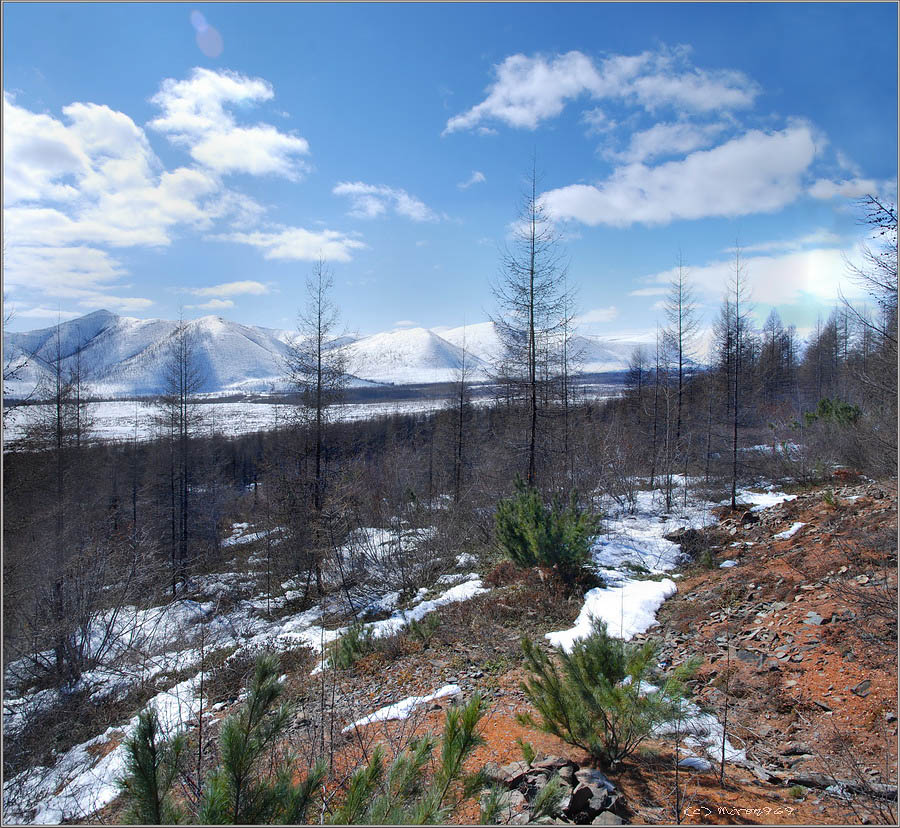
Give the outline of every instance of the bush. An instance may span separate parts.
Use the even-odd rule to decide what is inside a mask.
[[[162,740],[155,712],[142,712],[135,733],[126,743],[126,775],[118,782],[127,804],[126,819],[141,824],[307,824],[307,817],[327,777],[327,763],[321,760],[308,769],[302,781],[295,782],[298,768],[295,756],[275,754],[276,743],[282,740],[291,716],[291,707],[277,703],[283,692],[277,656],[266,654],[258,657],[246,700],[240,711],[227,717],[222,725],[219,748],[220,764],[208,775],[201,792],[199,811],[195,815],[173,803],[171,789],[180,772],[186,742],[183,735],[167,741]],[[477,728],[488,706],[477,692],[465,706],[448,709],[441,740],[429,735],[416,739],[385,768],[384,747],[377,746],[367,764],[354,773],[329,820],[333,824],[433,824],[447,819],[456,808],[484,785],[484,773],[466,774],[463,766],[483,740]],[[430,781],[425,779],[428,768],[433,768]]]
[[[824,398],[819,401],[815,412],[804,412],[804,416],[807,426],[811,426],[816,422],[834,424],[841,427],[855,425],[862,413],[860,407],[835,399]]]
[[[362,657],[374,651],[375,647],[375,639],[371,628],[367,627],[360,621],[356,621],[348,628],[347,632],[331,645],[329,660],[331,665],[334,669],[343,670],[349,669]]]
[[[291,708],[285,704],[276,705],[284,690],[278,678],[280,666],[277,655],[265,654],[257,658],[246,702],[238,712],[227,717],[221,728],[219,751],[221,763],[209,776],[203,785],[198,820],[199,824],[224,824],[303,823],[315,795],[325,777],[326,765],[320,761],[309,769],[303,782],[294,782],[294,758],[286,756],[277,761],[266,761],[290,720]],[[126,742],[126,775],[119,783],[128,805],[128,817],[141,824],[169,824],[189,819],[172,801],[170,790],[180,771],[179,762],[184,746],[184,736],[161,742],[155,713],[141,713],[136,733]]]
[[[564,508],[556,497],[549,508],[545,507],[537,490],[527,487],[519,478],[516,482],[516,494],[498,503],[495,519],[495,533],[499,549],[520,567],[544,566],[554,568],[567,583],[577,580],[591,560],[590,552],[593,541],[599,532],[600,517],[583,511],[578,507],[575,492],[571,494],[568,506]]]
[[[646,682],[657,656],[656,648],[650,641],[640,646],[629,645],[607,634],[605,622],[594,620],[590,636],[575,642],[570,653],[560,652],[561,670],[530,639],[524,638],[522,644],[530,677],[521,687],[541,719],[537,723],[530,714],[519,715],[521,722],[557,736],[568,743],[584,750],[607,766],[616,765],[633,752],[650,734],[655,727],[676,717],[683,693],[683,682],[693,665],[675,672],[669,680],[654,692],[647,692]]]

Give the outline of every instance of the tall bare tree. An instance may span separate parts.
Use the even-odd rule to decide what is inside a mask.
[[[196,434],[202,418],[197,398],[205,383],[206,375],[200,360],[195,329],[180,316],[178,324],[169,338],[167,359],[164,370],[164,392],[161,399],[163,412],[162,423],[169,433],[170,463],[169,473],[170,485],[172,587],[174,595],[179,581],[183,580],[189,555],[189,541],[191,529],[191,437]]]
[[[502,257],[500,277],[492,289],[500,309],[493,319],[503,347],[502,364],[515,385],[523,391],[528,413],[527,484],[535,486],[539,411],[542,406],[541,369],[550,356],[543,344],[551,342],[572,318],[567,314],[572,302],[563,281],[567,268],[559,238],[543,203],[537,195],[537,174],[533,164],[532,170],[517,222],[514,228],[512,244],[507,247]]]
[[[665,302],[664,311],[668,324],[665,335],[669,342],[671,352],[677,363],[677,389],[676,426],[674,440],[675,451],[679,450],[681,438],[683,396],[686,363],[690,361],[698,325],[696,302],[681,255],[679,255],[676,273],[670,284],[667,298]]]
[[[310,501],[316,524],[317,550],[325,534],[321,522],[325,507],[327,451],[326,435],[331,407],[341,400],[346,384],[346,355],[337,332],[339,313],[331,298],[333,287],[333,275],[324,258],[320,256],[306,282],[307,303],[298,316],[298,332],[291,342],[286,359],[289,382],[301,395],[300,423],[311,430],[313,445],[313,472]],[[313,564],[318,590],[322,592],[321,555],[315,554]]]

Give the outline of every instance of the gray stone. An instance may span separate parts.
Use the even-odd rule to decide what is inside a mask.
[[[500,768],[500,773],[502,777],[501,781],[509,787],[514,787],[524,780],[529,769],[529,765],[523,761],[519,761],[511,763]]]
[[[605,811],[593,819],[591,824],[596,825],[619,825],[624,824],[623,818],[609,811]]]
[[[501,769],[498,763],[493,761],[490,761],[485,764],[483,769],[485,778],[492,783],[501,783],[505,780]]]
[[[868,696],[871,685],[871,680],[866,679],[850,689],[857,696],[863,697]]]
[[[557,770],[570,764],[573,768],[577,767],[574,763],[564,757],[554,756],[547,756],[534,761],[531,766],[533,769],[544,768],[552,771]]]
[[[596,792],[592,787],[580,783],[573,791],[566,806],[563,811],[566,815],[573,816],[583,811],[594,796]]]
[[[812,749],[807,745],[799,742],[791,742],[782,747],[780,754],[784,756],[791,756],[808,755],[813,753]]]
[[[803,624],[814,625],[822,625],[824,621],[823,617],[817,613],[810,613],[807,617],[803,619]]]
[[[615,790],[615,786],[601,771],[593,769],[581,769],[575,773],[575,778],[581,783],[586,785],[604,788],[610,792]]]
[[[575,774],[577,766],[568,764],[558,769],[557,774],[562,781],[570,787],[574,787],[576,783]]]

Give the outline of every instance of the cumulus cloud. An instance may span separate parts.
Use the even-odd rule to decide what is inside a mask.
[[[260,295],[269,293],[269,286],[259,281],[247,280],[241,281],[234,281],[207,287],[189,289],[190,293],[197,296],[211,296],[220,297],[251,294],[254,295]]]
[[[333,194],[350,198],[351,206],[349,214],[358,218],[374,218],[384,214],[390,207],[397,214],[418,222],[428,222],[440,220],[437,214],[419,199],[403,190],[380,185],[373,185],[362,182],[340,182],[332,190]]]
[[[366,248],[365,243],[340,232],[326,229],[319,231],[313,231],[298,227],[286,227],[270,231],[234,232],[216,236],[217,240],[222,240],[249,245],[263,251],[264,258],[272,260],[288,260],[317,261],[321,256],[332,262],[346,262],[352,259],[352,251]]]
[[[163,113],[148,125],[167,136],[172,143],[186,148],[197,163],[220,174],[245,173],[256,175],[279,175],[295,181],[308,167],[301,157],[309,154],[309,144],[305,138],[280,131],[270,124],[238,125],[230,108],[245,108],[250,105],[271,100],[275,96],[271,84],[261,78],[252,78],[229,70],[216,71],[197,67],[186,80],[166,79],[151,100]]]
[[[500,121],[511,127],[534,130],[542,121],[557,117],[569,102],[584,96],[593,100],[618,99],[627,101],[651,112],[666,107],[679,111],[708,112],[750,107],[759,93],[759,87],[742,73],[734,70],[704,70],[690,64],[688,48],[680,47],[632,55],[612,55],[598,62],[578,50],[554,56],[514,54],[493,68],[494,78],[483,101],[447,121],[444,134],[481,127],[484,121]],[[593,109],[592,122],[599,124],[602,113]]]
[[[615,170],[607,180],[595,185],[576,184],[548,191],[542,195],[543,202],[554,220],[572,219],[589,225],[628,226],[635,223],[662,224],[681,219],[695,219],[713,216],[736,216],[777,210],[796,199],[803,191],[802,178],[815,158],[816,147],[810,127],[799,123],[780,131],[768,132],[753,130],[712,149],[696,151],[683,159],[654,166],[638,163],[629,164]]]
[[[781,250],[786,251],[797,250],[811,246],[834,245],[841,241],[841,236],[825,228],[821,228],[809,233],[789,239],[773,240],[740,246],[741,253],[764,252]],[[726,251],[733,254],[737,248],[731,247]]]
[[[457,184],[459,189],[467,189],[475,184],[484,182],[486,179],[485,175],[479,171],[473,171],[470,177],[466,180]]]
[[[226,299],[222,299],[214,298],[207,302],[199,304],[186,305],[185,307],[190,309],[207,310],[222,310],[234,307],[234,301]]]
[[[607,152],[608,156],[616,160],[631,163],[643,162],[664,156],[681,155],[712,145],[718,135],[725,130],[727,125],[721,122],[701,124],[683,121],[669,123],[661,122],[646,130],[636,132],[632,134],[628,148],[621,152]]]
[[[584,325],[609,322],[617,318],[619,314],[618,308],[614,306],[595,308],[579,315],[575,321],[579,325]]]
[[[839,289],[849,298],[856,298],[861,293],[847,277],[847,261],[861,261],[861,250],[858,244],[847,250],[836,247],[822,247],[785,253],[781,255],[750,255],[742,258],[746,284],[750,291],[752,302],[764,305],[796,304],[810,298],[824,302],[833,302],[839,298]],[[700,293],[715,301],[721,299],[724,285],[728,284],[734,269],[734,258],[726,258],[690,268],[691,282]],[[645,277],[642,281],[667,285],[676,277],[677,267]]]
[[[814,182],[809,189],[809,193],[816,199],[827,200],[837,197],[848,199],[857,198],[880,191],[879,183],[871,179],[857,178],[839,181],[824,179],[819,179]]]

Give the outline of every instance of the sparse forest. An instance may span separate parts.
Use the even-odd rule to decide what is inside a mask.
[[[656,647],[629,648],[604,628],[564,660],[562,679],[543,634],[573,624],[585,592],[604,581],[583,571],[611,508],[634,514],[643,492],[659,489],[666,515],[687,507],[689,497],[727,503],[740,519],[742,490],[765,481],[800,492],[843,475],[880,480],[897,478],[897,210],[874,196],[861,202],[862,218],[876,234],[864,268],[850,274],[871,297],[865,308],[845,301],[804,341],[772,311],[759,328],[751,312],[753,275],[738,252],[718,310],[708,363],[700,358],[699,315],[687,262],[669,287],[654,348],[636,348],[621,395],[595,400],[579,385],[579,354],[570,346],[576,300],[565,275],[565,251],[542,214],[535,185],[528,194],[512,248],[503,258],[495,292],[503,356],[494,367],[491,405],[474,405],[465,360],[440,411],[348,422],[338,416],[346,378],[328,263],[314,267],[285,372],[297,394],[275,428],[235,438],[199,434],[201,371],[185,324],[171,337],[167,388],[151,440],[104,442],[93,439],[90,376],[63,371],[61,342],[38,355],[56,367],[53,387],[38,389],[49,413],[4,455],[3,662],[8,693],[4,708],[4,776],[23,815],[62,816],[41,808],[54,792],[42,787],[59,756],[150,707],[131,736],[119,772],[124,796],[103,801],[103,821],[360,822],[507,821],[519,795],[534,818],[579,820],[614,811],[614,804],[577,807],[542,785],[518,795],[480,750],[487,706],[475,686],[496,694],[507,671],[527,682],[526,697],[541,704],[521,732],[557,734],[603,777],[642,759],[638,746],[652,736],[682,748],[680,724],[698,664],[674,673]],[[352,722],[390,699],[373,691],[388,674],[405,676],[416,653],[427,665],[446,663],[468,704],[445,713],[442,737],[399,729],[385,754]],[[157,700],[162,688],[191,686],[180,734]],[[859,809],[877,821],[896,812],[895,802],[879,796],[872,776]],[[660,805],[679,815],[692,802],[676,752],[674,794]],[[468,601],[446,598],[472,571],[479,575]],[[667,687],[650,701],[637,690],[647,680]],[[680,538],[697,566],[710,550]],[[604,664],[602,688],[590,686],[592,661]],[[873,555],[874,538],[853,540],[858,555]],[[541,761],[525,745],[522,778]],[[256,659],[268,648],[280,652],[281,663]],[[896,579],[883,582],[886,600],[896,599]],[[721,731],[721,774],[725,785],[725,730]],[[639,584],[660,574],[634,570]]]

